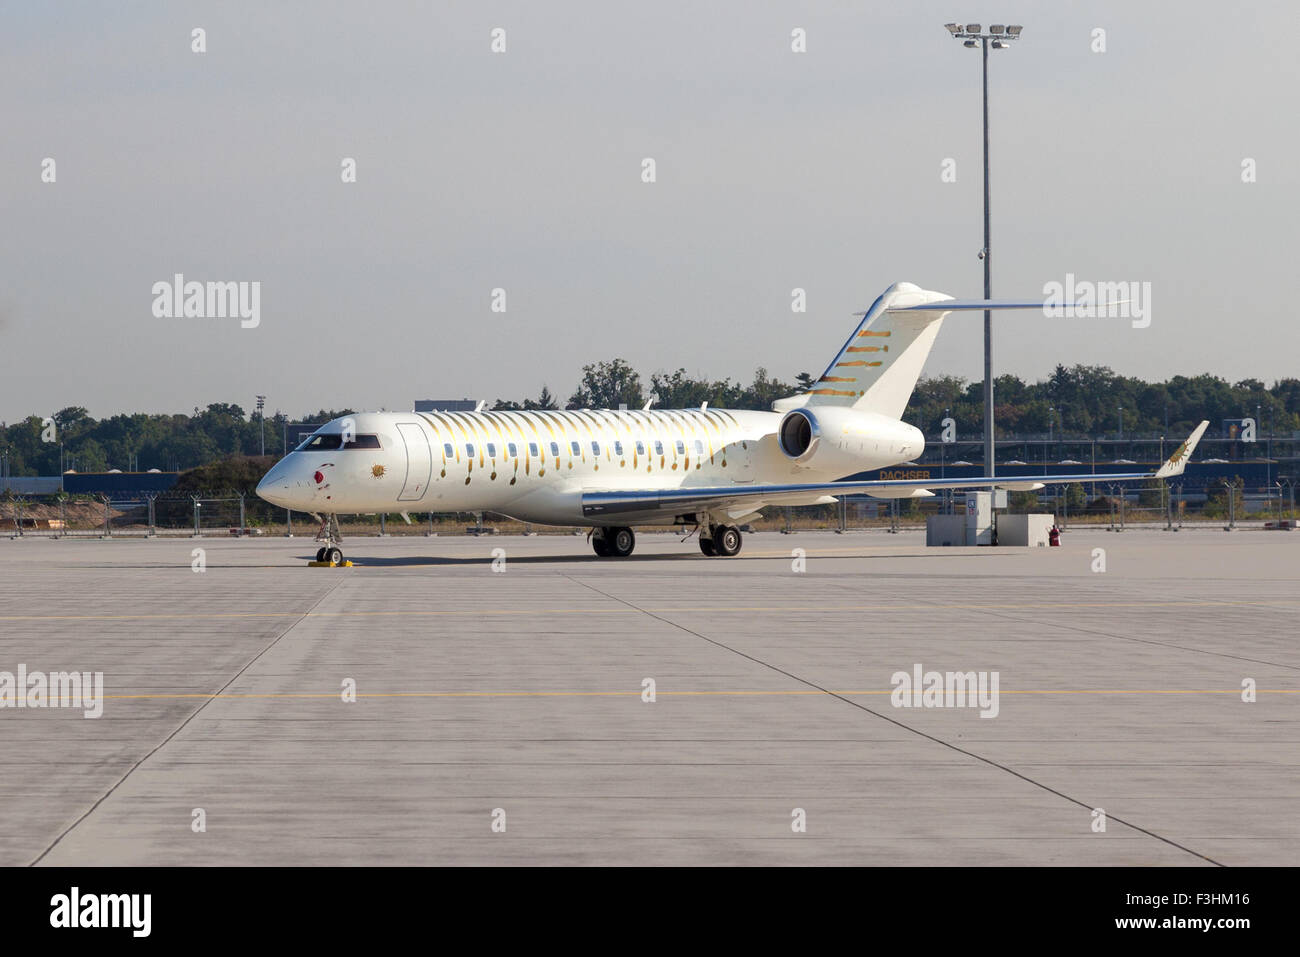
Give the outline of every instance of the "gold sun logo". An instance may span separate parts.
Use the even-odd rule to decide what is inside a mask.
[[[372,475],[376,478],[382,478],[386,472],[385,466],[381,464],[375,464],[372,468]]]

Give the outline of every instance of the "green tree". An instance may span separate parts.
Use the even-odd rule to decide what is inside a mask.
[[[554,410],[559,408],[558,404],[547,386],[543,385],[541,392],[537,400],[526,400],[524,404],[524,409],[535,410]]]
[[[569,399],[568,408],[596,408],[613,409],[624,403],[630,408],[640,408],[645,402],[639,375],[624,359],[618,358],[584,366],[582,383]]]

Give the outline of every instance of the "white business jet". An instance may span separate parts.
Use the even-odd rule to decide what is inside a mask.
[[[634,551],[636,525],[673,525],[697,531],[701,551],[707,556],[734,556],[742,549],[739,525],[764,506],[831,504],[839,494],[860,492],[883,499],[932,496],[935,489],[994,487],[1018,491],[1097,479],[1091,474],[946,479],[835,481],[848,475],[910,462],[925,450],[923,433],[900,419],[947,313],[1003,309],[1044,309],[1039,301],[959,300],[906,283],[895,283],[875,301],[821,377],[804,393],[775,401],[772,412],[713,409],[357,413],[328,422],[270,470],[257,487],[258,495],[275,505],[314,514],[323,525],[318,560],[342,562],[338,513],[492,511],[530,523],[592,527],[592,548],[601,557],[626,557]],[[1204,421],[1155,473],[1106,474],[1107,483],[1180,475],[1208,423]]]

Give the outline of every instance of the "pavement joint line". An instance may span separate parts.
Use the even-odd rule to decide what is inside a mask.
[[[214,694],[196,708],[155,746],[131,765],[112,785],[69,825],[35,858],[27,866],[34,867],[57,847],[61,841],[92,814],[146,761],[172,740],[213,700],[238,679],[308,615],[304,612],[252,657]],[[333,585],[323,592],[311,605],[308,611],[324,602],[346,579],[338,578]]]
[[[609,594],[586,582],[564,575],[570,581],[604,596],[608,599],[637,609],[652,618],[800,683],[819,690],[871,715],[894,725],[903,730],[1012,775],[1033,786],[1048,792],[1091,812],[1097,805],[1091,805],[1003,764],[909,725],[886,714],[876,711],[849,697],[837,694],[811,681],[700,633],[681,624],[640,608],[630,601]],[[1109,813],[1107,819],[1139,832],[1219,867],[1227,866],[1218,861],[1162,835]]]
[[[0,615],[0,621],[73,621],[182,620],[266,618],[365,617],[413,617],[511,615],[584,614],[607,612],[607,607],[580,608],[495,609],[311,612],[304,615],[288,612],[175,613],[114,615]],[[1300,600],[1281,600],[1202,601],[1066,602],[1023,603],[889,604],[827,606],[818,611],[913,611],[956,610],[993,611],[1014,609],[1216,607],[1300,607]],[[751,614],[756,612],[797,610],[798,606],[792,604],[768,606],[679,606],[642,608],[628,604],[628,611],[644,614],[658,613],[727,612]]]
[[[441,692],[356,692],[356,698],[399,698],[588,697],[641,696],[641,690],[616,691],[517,691]],[[106,694],[101,697],[107,700],[210,698],[214,699],[339,698],[341,692],[217,692],[137,693]],[[894,694],[894,690],[824,690],[811,688],[776,690],[723,690],[657,691],[656,696],[835,696],[888,696]],[[1217,694],[1240,695],[1242,688],[1224,689],[1055,689],[998,690],[1001,695],[1209,695]],[[1256,694],[1300,694],[1300,689],[1256,689]]]
[[[1200,654],[1232,660],[1243,661],[1291,670],[1300,670],[1300,666],[1197,648],[1131,635],[1120,635],[1065,621],[1052,621],[1052,627],[1065,629],[1079,633],[1116,640],[1155,645],[1194,654]],[[1043,624],[1032,619],[999,613],[1017,606],[1007,605],[969,605],[964,609],[986,613],[1001,620],[1033,625]],[[949,609],[956,606],[934,603],[929,607],[933,610]],[[1171,604],[1179,607],[1184,600],[1190,605],[1202,604],[1196,600],[1181,599]],[[834,585],[844,588],[850,587],[846,582],[833,581]],[[1118,604],[1113,607],[1136,607],[1128,604]],[[1040,606],[1026,605],[1020,607],[1031,608]],[[1270,603],[1262,601],[1258,605],[1266,605]]]
[[[1300,665],[1289,664],[1222,652],[1191,647],[1183,645],[1135,635],[1122,635],[1066,621],[1055,621],[1051,625],[1056,628],[1063,628],[1077,633],[1168,648],[1194,654],[1208,655],[1214,657],[1266,665],[1291,670],[1300,670]],[[1004,613],[1006,609],[976,609],[1000,620],[1031,624],[1037,624],[1033,620]]]

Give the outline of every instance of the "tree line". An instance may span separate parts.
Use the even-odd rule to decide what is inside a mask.
[[[1032,383],[1010,374],[995,378],[996,419],[999,437],[1033,434],[1104,438],[1118,435],[1121,415],[1124,437],[1186,434],[1202,417],[1212,421],[1259,416],[1258,434],[1288,436],[1300,429],[1300,378],[1281,379],[1271,386],[1252,378],[1233,383],[1215,375],[1177,376],[1161,383],[1123,376],[1104,366],[1059,366],[1046,378]],[[266,416],[264,430],[257,414],[230,403],[213,403],[190,414],[121,414],[97,420],[82,407],[72,406],[53,414],[51,424],[35,414],[13,424],[0,424],[0,452],[13,476],[52,475],[67,467],[83,472],[158,468],[165,471],[190,469],[233,456],[259,456],[265,439],[266,455],[284,455],[284,425],[288,422],[324,422],[354,411],[321,409],[293,419],[281,412]],[[545,386],[536,399],[497,399],[491,409],[642,408],[652,396],[657,408],[709,407],[767,410],[775,399],[808,389],[815,377],[805,371],[786,383],[760,367],[748,383],[689,375],[684,368],[643,377],[621,357],[584,366],[579,384],[563,403]],[[920,379],[903,418],[935,437],[946,415],[954,419],[959,437],[978,438],[983,424],[982,382],[943,375]]]

